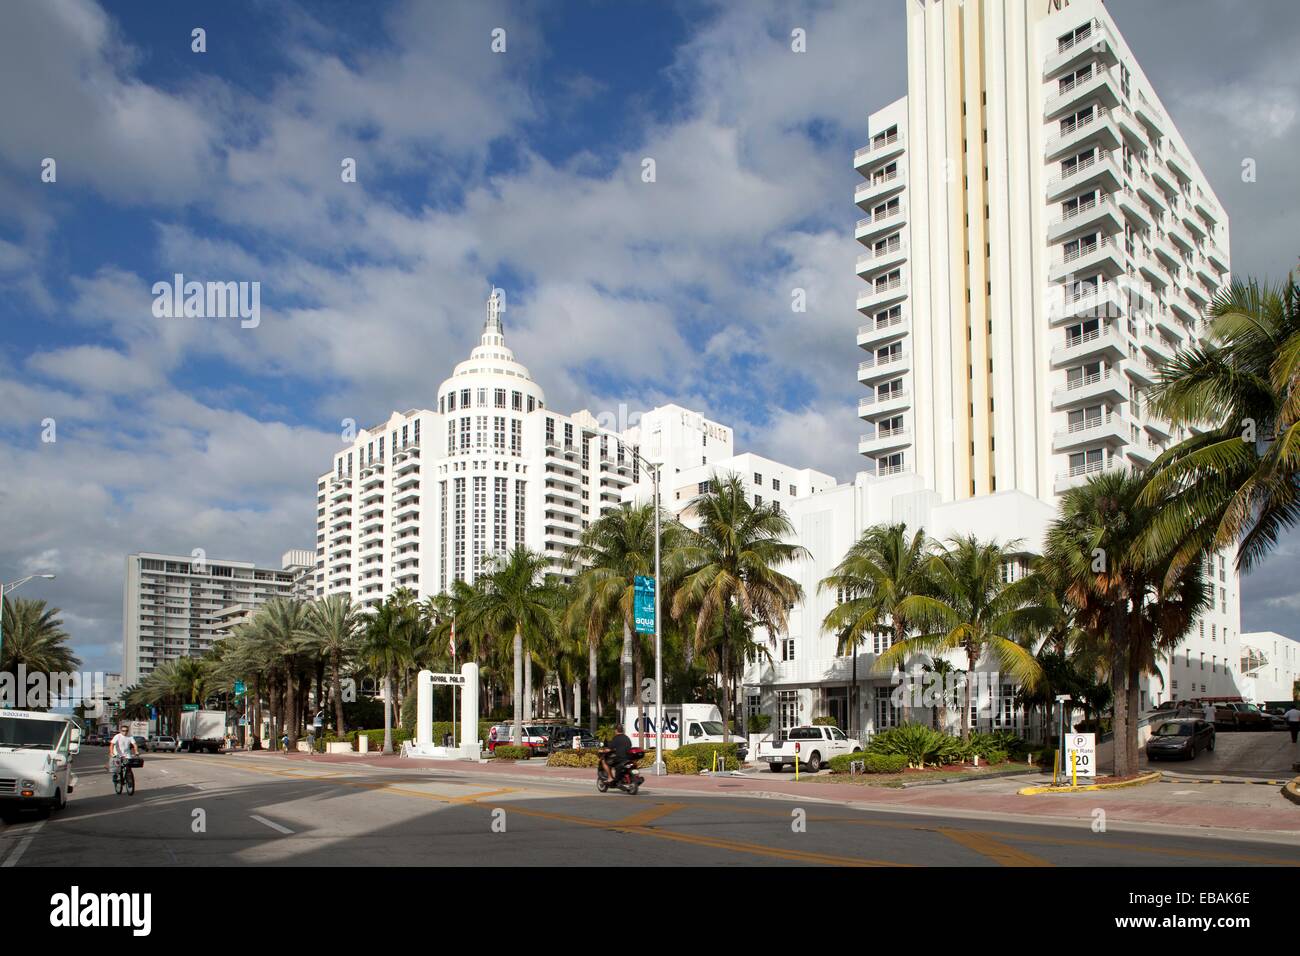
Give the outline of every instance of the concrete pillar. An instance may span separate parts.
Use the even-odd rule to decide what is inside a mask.
[[[466,679],[461,691],[461,747],[482,745],[478,738],[479,684],[479,668],[476,662],[467,662],[461,666],[461,674]]]
[[[424,668],[417,674],[417,704],[416,741],[419,746],[432,745],[432,722],[433,700],[432,672]]]

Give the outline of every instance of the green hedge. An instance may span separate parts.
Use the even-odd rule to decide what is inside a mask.
[[[599,764],[599,751],[594,748],[575,750],[567,748],[551,752],[546,761],[546,766],[593,768]]]
[[[532,749],[528,747],[505,745],[499,745],[494,749],[494,754],[497,759],[506,760],[526,760],[531,758],[532,754]]]
[[[354,750],[358,749],[357,742],[359,736],[364,735],[369,739],[369,750],[373,752],[382,751],[384,742],[384,731],[382,728],[375,730],[349,731],[348,738]],[[394,727],[392,731],[392,741],[394,752],[400,752],[402,742],[411,739],[411,735],[404,730]]]
[[[865,752],[859,752],[837,756],[831,759],[829,766],[831,772],[846,774],[851,772],[850,764],[854,762],[862,762],[865,766],[865,773],[899,773],[907,768],[908,760],[906,756],[901,754],[880,754]]]
[[[701,743],[681,746],[667,756],[677,755],[679,759],[691,758],[696,762],[697,770],[706,769],[711,770],[714,765],[714,752],[718,754],[718,769],[739,770],[741,765],[739,758],[740,743]]]

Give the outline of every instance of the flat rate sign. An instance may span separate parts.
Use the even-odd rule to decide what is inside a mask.
[[[655,578],[648,576],[639,576],[635,576],[634,613],[635,630],[639,633],[653,634],[655,630],[655,610],[654,606],[655,592]]]
[[[1095,733],[1074,733],[1067,736],[1067,759],[1065,763],[1065,771],[1067,775],[1073,773],[1080,777],[1096,777],[1096,756]]]

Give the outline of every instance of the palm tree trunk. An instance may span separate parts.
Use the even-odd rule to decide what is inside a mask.
[[[516,627],[513,642],[514,671],[513,698],[513,722],[512,741],[514,745],[518,746],[522,745],[523,675],[523,641],[521,631]]]
[[[966,675],[965,700],[961,717],[962,735],[963,739],[969,739],[971,730],[970,723],[970,714],[972,707],[972,696],[974,689],[974,677],[977,660],[976,656],[969,648],[967,652],[968,660],[968,669]]]
[[[525,648],[523,657],[524,675],[523,720],[527,724],[532,721],[533,709],[533,663],[530,649]]]
[[[729,744],[731,739],[729,719],[730,713],[730,682],[728,677],[729,665],[729,613],[730,605],[729,600],[723,609],[723,627],[721,652],[722,716],[724,744]]]
[[[387,754],[393,753],[392,729],[392,705],[394,693],[394,683],[392,675],[391,667],[384,675],[384,744],[382,753]]]
[[[1124,776],[1133,772],[1136,767],[1129,762],[1130,752],[1127,741],[1133,730],[1130,725],[1131,717],[1129,710],[1126,626],[1125,614],[1127,601],[1116,601],[1113,607],[1111,640],[1113,657],[1111,673],[1112,689],[1114,701],[1114,721],[1112,745],[1113,755],[1113,771],[1116,776]]]
[[[632,648],[632,632],[625,617],[623,624],[623,641],[621,655],[622,687],[622,700],[620,708],[620,723],[626,724],[628,707],[632,706],[634,698]]]
[[[1139,769],[1138,725],[1140,718],[1140,682],[1141,674],[1138,666],[1135,662],[1129,669],[1127,685],[1127,706],[1130,728],[1125,740],[1129,773],[1136,774]]]
[[[597,694],[597,640],[593,638],[588,641],[588,687],[587,696],[588,718],[588,730],[594,735],[597,728],[596,698]],[[575,713],[575,717],[580,716]]]
[[[850,648],[852,656],[852,677],[848,704],[849,710],[848,721],[849,727],[848,732],[849,736],[853,736],[855,727],[858,717],[858,713],[855,703],[858,682],[857,675],[857,645],[855,640]]]
[[[341,739],[345,734],[341,687],[341,664],[339,651],[335,651],[332,655],[332,693],[335,705],[335,735]]]
[[[296,750],[298,723],[295,675],[291,667],[286,676],[286,693],[284,707],[285,732],[288,736],[290,750]]]

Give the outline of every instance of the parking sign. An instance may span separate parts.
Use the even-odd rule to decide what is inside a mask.
[[[1073,774],[1079,777],[1096,777],[1096,756],[1095,733],[1072,733],[1067,736],[1066,760],[1063,768],[1067,775]]]

